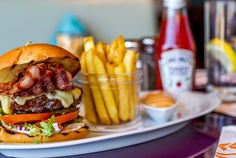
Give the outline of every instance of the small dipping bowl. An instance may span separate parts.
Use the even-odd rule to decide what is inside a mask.
[[[176,111],[177,107],[179,103],[178,99],[177,99],[170,94],[166,92],[162,91],[157,91],[159,92],[152,92],[147,94],[141,99],[144,111],[151,119],[159,123],[164,123],[170,121],[173,117]]]

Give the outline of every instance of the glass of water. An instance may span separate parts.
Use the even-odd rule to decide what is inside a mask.
[[[205,63],[207,68],[208,78],[208,82],[207,91],[213,92],[217,94],[221,97],[223,101],[228,102],[236,102],[236,0],[209,0],[205,2]]]

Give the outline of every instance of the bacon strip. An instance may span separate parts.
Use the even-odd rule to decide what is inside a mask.
[[[71,72],[66,71],[64,67],[58,64],[53,66],[48,64],[43,63],[45,64],[40,63],[40,64],[29,66],[26,70],[24,74],[16,83],[12,83],[0,84],[0,92],[1,94],[10,95],[14,94],[14,97],[19,96],[23,96],[36,95],[40,94],[44,92],[50,92],[56,89],[63,90],[70,90],[74,88],[73,84],[72,83],[72,77],[70,73]]]

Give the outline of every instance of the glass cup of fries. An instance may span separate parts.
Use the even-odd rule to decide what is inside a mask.
[[[138,104],[138,98],[140,83],[142,78],[141,71],[136,71],[136,65],[139,55],[138,53],[132,50],[127,50],[125,46],[124,39],[122,36],[118,36],[118,38],[109,45],[102,42],[95,43],[92,37],[86,37],[84,40],[84,52],[80,55],[81,70],[77,77],[76,81],[83,90],[83,100],[85,112],[85,117],[88,121],[91,130],[98,131],[115,132],[137,128],[141,123],[140,110]]]
[[[78,81],[83,90],[83,99],[85,114],[85,118],[88,122],[90,126],[91,130],[98,131],[116,132],[117,131],[128,130],[139,127],[141,119],[140,107],[138,106],[138,102],[140,85],[142,78],[141,79],[142,74],[141,71],[139,71],[132,73],[110,75],[98,74],[78,73]]]

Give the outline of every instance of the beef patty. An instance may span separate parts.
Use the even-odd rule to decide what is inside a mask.
[[[11,102],[11,106],[13,110],[13,113],[40,113],[47,112],[64,109],[64,107],[61,102],[60,100],[56,99],[49,99],[44,95],[42,95],[30,100],[27,100],[25,104],[23,105],[21,105],[17,104],[13,99]],[[80,100],[80,98],[74,102],[70,107],[74,107],[79,104]]]

